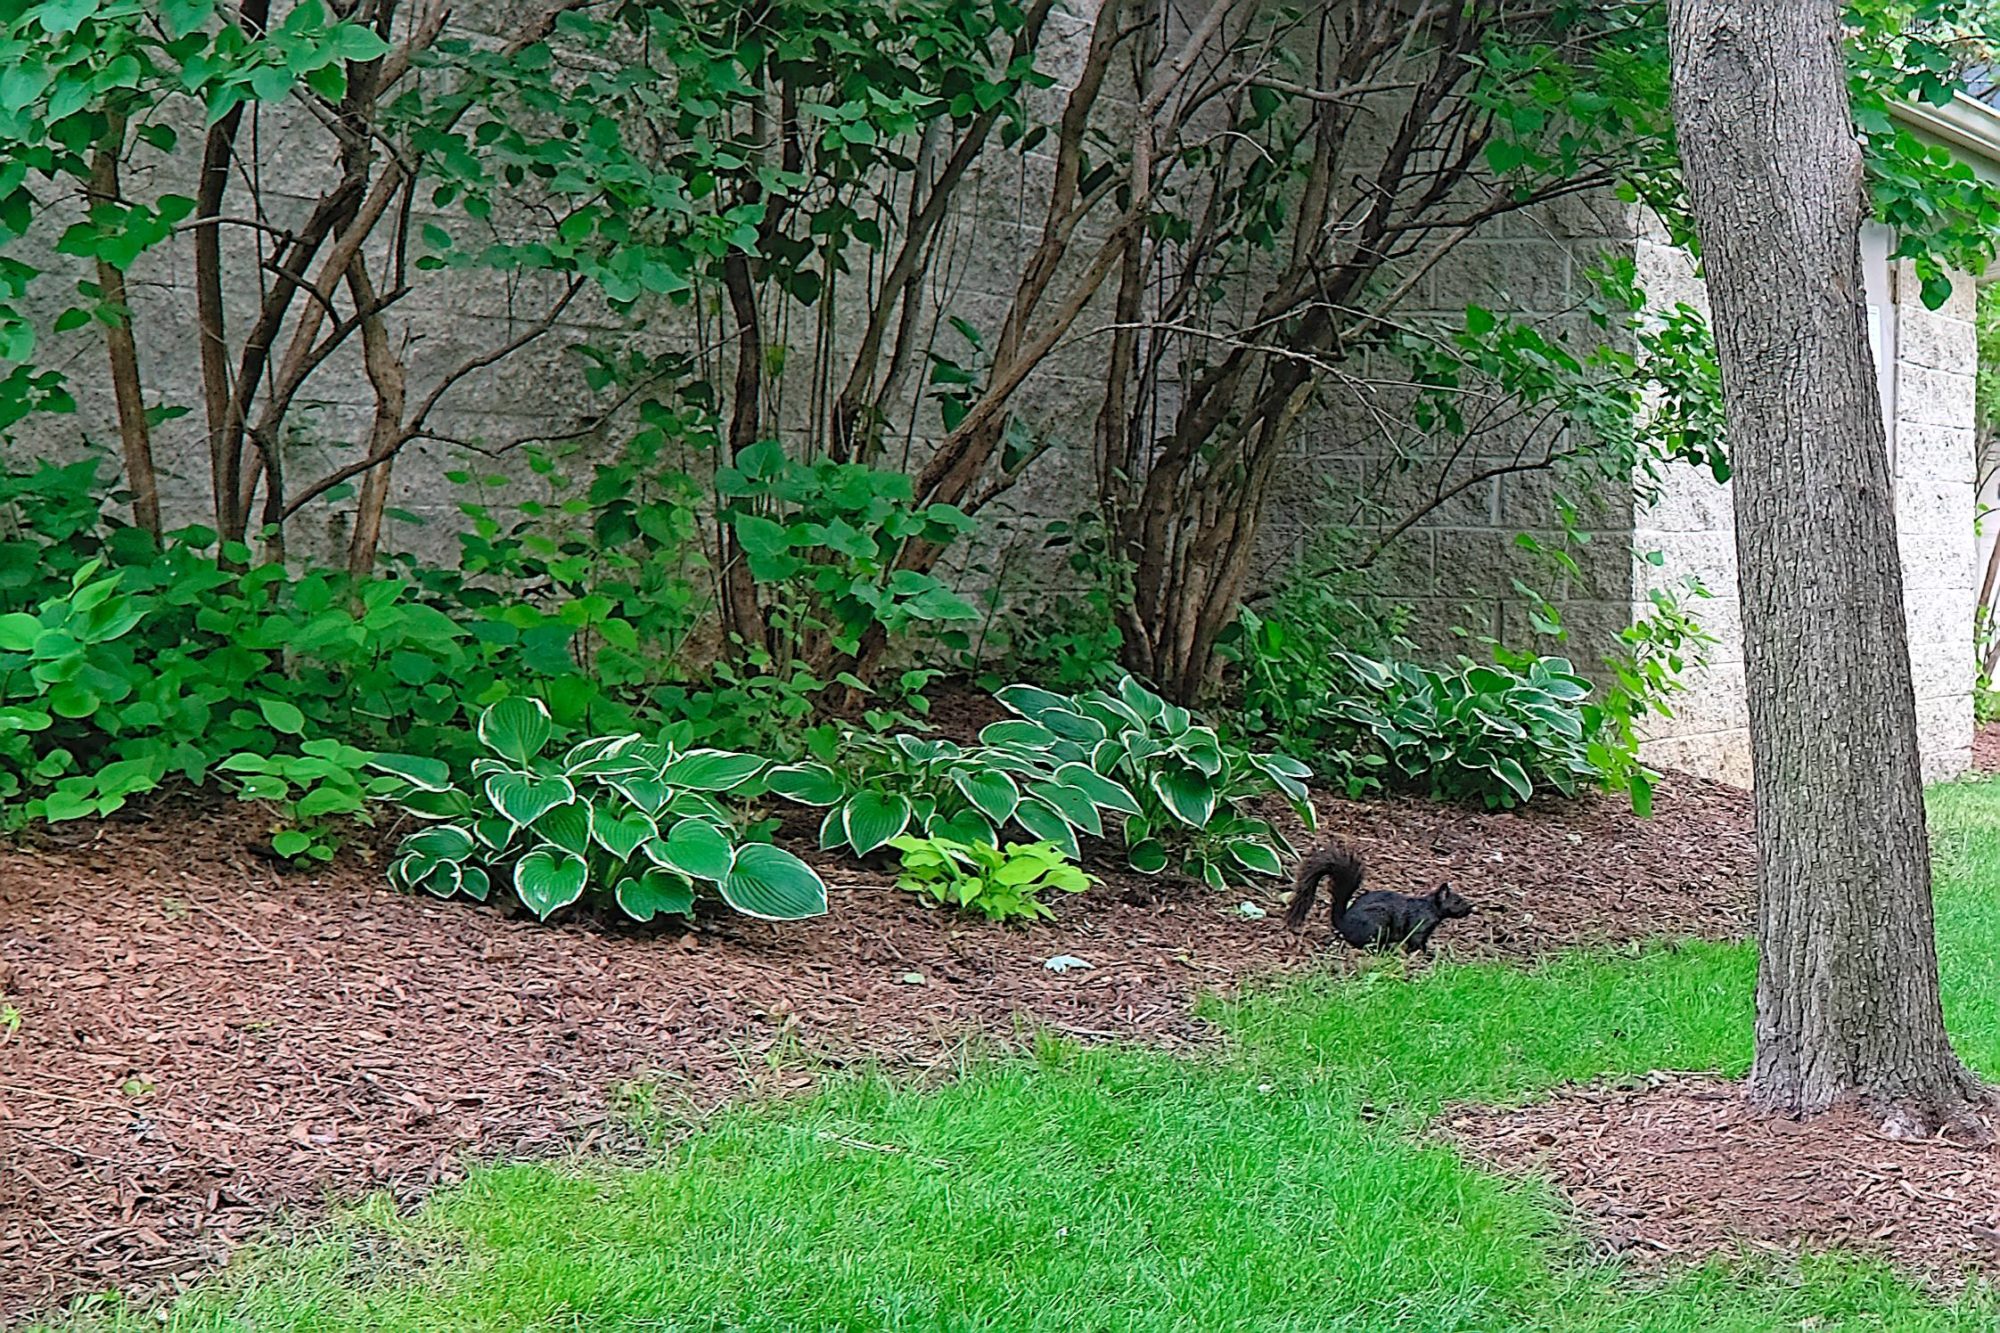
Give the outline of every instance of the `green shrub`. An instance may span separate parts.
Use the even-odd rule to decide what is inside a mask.
[[[809,866],[781,848],[744,839],[720,794],[752,790],[767,763],[755,756],[710,749],[680,750],[631,735],[586,739],[554,759],[544,757],[555,733],[548,710],[538,700],[504,699],[481,714],[477,738],[489,753],[471,762],[469,792],[452,785],[448,767],[433,760],[378,755],[372,765],[404,783],[395,798],[405,809],[435,822],[404,839],[389,872],[393,884],[447,898],[462,894],[484,902],[498,880],[510,883],[521,902],[542,919],[588,896],[642,923],[662,914],[691,914],[697,893],[712,888],[734,910],[764,920],[793,920],[825,913],[825,885]]]
[[[851,731],[823,738],[813,760],[774,768],[765,778],[770,792],[795,802],[825,808],[820,845],[865,854],[909,832],[995,846],[1010,827],[1077,857],[1080,837],[1114,837],[1124,845],[1130,865],[1145,874],[1176,868],[1218,887],[1251,873],[1278,876],[1291,845],[1254,807],[1267,796],[1283,795],[1311,828],[1314,818],[1305,784],[1310,770],[1285,755],[1249,753],[1127,677],[1115,693],[1100,691],[1071,696],[1016,684],[995,695],[1017,718],[987,726],[975,747],[907,734],[877,735]]]
[[[942,837],[924,838],[901,836],[889,843],[900,853],[902,870],[897,885],[940,903],[977,912],[994,922],[1041,919],[1054,915],[1038,895],[1051,888],[1073,893],[1088,890],[1093,879],[1068,861],[1061,849],[1051,842],[1009,843],[1003,848],[987,843],[968,843]]]
[[[820,846],[865,855],[912,830],[963,842],[997,844],[1002,830],[1017,829],[1030,839],[1051,841],[1072,857],[1078,854],[1078,834],[1102,835],[1106,815],[1135,814],[1142,808],[1133,794],[1084,765],[1030,744],[984,744],[971,747],[907,733],[884,734],[850,730],[815,738],[823,758],[774,769],[765,779],[770,792],[799,803],[828,808],[820,829]]]
[[[297,754],[261,755],[245,751],[225,758],[215,768],[235,783],[238,799],[261,803],[274,814],[271,849],[285,858],[330,862],[338,848],[338,837],[331,820],[344,819],[371,826],[370,799],[397,791],[394,781],[385,775],[369,776],[365,770],[376,756],[334,739],[301,740]],[[280,707],[277,701],[266,701],[267,711]]]
[[[1255,811],[1259,801],[1282,794],[1309,830],[1317,823],[1305,784],[1311,770],[1283,753],[1256,754],[1222,738],[1213,727],[1197,721],[1187,709],[1169,703],[1128,677],[1116,689],[1066,696],[1019,684],[995,695],[1018,719],[992,724],[980,734],[984,745],[1027,746],[1065,765],[1080,765],[1137,799],[1138,811],[1128,814],[1122,831],[1131,867],[1150,874],[1171,866],[1218,889],[1249,874],[1279,876],[1292,847],[1274,825]]]
[[[1528,800],[1540,786],[1570,795],[1603,776],[1589,752],[1595,716],[1586,703],[1593,687],[1563,658],[1543,657],[1527,660],[1520,671],[1498,662],[1484,666],[1462,659],[1455,670],[1439,670],[1408,663],[1383,663],[1351,655],[1342,656],[1360,690],[1333,704],[1338,713],[1363,727],[1379,742],[1396,771],[1437,798],[1507,808]]]

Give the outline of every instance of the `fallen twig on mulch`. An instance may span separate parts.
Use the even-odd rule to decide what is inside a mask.
[[[1116,1036],[1175,1043],[1201,1038],[1190,997],[1325,956],[1324,918],[1300,941],[1278,924],[1279,885],[1253,895],[1269,915],[1253,920],[1235,910],[1243,897],[1106,872],[1103,887],[1057,904],[1058,920],[1023,931],[991,927],[928,909],[875,876],[826,862],[834,887],[828,918],[780,928],[724,914],[663,933],[581,921],[542,927],[497,909],[395,894],[355,855],[322,872],[287,872],[252,851],[260,831],[245,808],[181,805],[140,821],[62,828],[0,856],[0,1004],[19,1010],[18,1032],[0,1025],[0,1324],[85,1289],[152,1289],[226,1253],[278,1212],[381,1186],[406,1199],[459,1175],[467,1158],[545,1154],[601,1134],[621,1080],[660,1079],[704,1108],[745,1091],[810,1083],[794,1048],[828,1059],[941,1064],[970,1032],[1012,1034],[1023,1021],[1083,1037]],[[1411,800],[1323,803],[1326,834],[1352,839],[1370,859],[1372,884],[1420,890],[1448,878],[1482,910],[1438,937],[1440,953],[1525,958],[1567,947],[1668,935],[1733,936],[1748,925],[1752,857],[1747,796],[1675,779],[1645,822],[1600,799],[1506,815],[1469,814]],[[1041,965],[1061,953],[1095,965],[1058,976]]]
[[[1576,1207],[1602,1247],[1647,1265],[1736,1253],[1746,1246],[1787,1255],[1833,1248],[1882,1254],[1915,1271],[1950,1283],[1974,1266],[1992,1269],[2000,1262],[2000,1153],[1941,1141],[1913,1143],[1889,1139],[1861,1112],[1847,1108],[1800,1121],[1751,1108],[1737,1085],[1697,1076],[1655,1075],[1630,1088],[1595,1086],[1521,1109],[1463,1108],[1446,1116],[1439,1131],[1452,1142],[1504,1171],[1546,1173]]]

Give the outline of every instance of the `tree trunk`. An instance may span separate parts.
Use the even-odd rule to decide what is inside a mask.
[[[102,257],[95,262],[100,296],[111,314],[105,325],[105,339],[114,394],[126,483],[131,495],[135,525],[158,537],[163,533],[160,503],[125,274]],[[120,202],[119,164],[124,145],[125,121],[123,115],[112,115],[104,139],[94,148],[88,205],[92,207]]]
[[[1750,1094],[1771,1109],[1802,1114],[1855,1102],[1886,1118],[1885,1131],[1905,1137],[1948,1125],[1976,1129],[1980,1090],[1949,1047],[1940,1004],[1925,820],[1891,476],[1868,336],[1858,239],[1864,206],[1862,161],[1848,106],[1838,0],[1672,0],[1670,18],[1674,117],[1713,310],[1731,452],[1760,865],[1756,1047]]]

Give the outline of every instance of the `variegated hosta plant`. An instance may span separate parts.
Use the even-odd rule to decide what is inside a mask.
[[[491,755],[473,760],[469,793],[451,784],[449,771],[438,761],[379,755],[373,764],[406,785],[392,800],[433,823],[404,839],[389,872],[392,883],[447,898],[460,894],[484,901],[498,882],[510,883],[521,902],[543,919],[589,894],[602,897],[635,921],[691,912],[697,893],[713,889],[736,911],[766,920],[794,920],[825,913],[827,892],[819,876],[796,856],[768,844],[742,841],[718,796],[750,786],[767,765],[757,756],[706,749],[681,751],[631,735],[585,740],[557,757],[545,756],[554,732],[548,712],[537,699],[508,698],[490,706],[480,718],[477,735]]]
[[[1310,770],[1283,754],[1254,754],[1222,741],[1216,732],[1128,678],[1115,691],[1066,696],[1018,684],[996,696],[1017,718],[987,727],[974,747],[909,735],[849,734],[826,760],[772,768],[764,779],[768,791],[800,803],[826,807],[820,843],[864,854],[908,833],[993,846],[1012,828],[1076,856],[1079,836],[1121,837],[1135,870],[1154,874],[1171,866],[1219,888],[1253,873],[1278,876],[1292,848],[1279,831],[1254,811],[1254,803],[1272,793],[1283,794],[1309,828],[1316,822],[1305,785]]]
[[[979,736],[985,746],[1033,750],[1070,765],[1079,763],[1136,797],[1140,808],[1123,823],[1128,857],[1134,868],[1151,874],[1170,865],[1219,889],[1252,873],[1278,877],[1293,848],[1280,831],[1255,811],[1256,802],[1273,793],[1282,794],[1308,829],[1317,826],[1306,783],[1311,770],[1283,753],[1256,754],[1226,741],[1184,708],[1171,704],[1128,677],[1113,690],[1067,696],[1021,684],[1002,689],[995,697],[1017,718],[988,725]]]

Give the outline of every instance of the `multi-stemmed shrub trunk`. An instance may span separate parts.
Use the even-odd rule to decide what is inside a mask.
[[[1734,466],[1734,496],[1760,858],[1756,1048],[1750,1092],[1772,1109],[1807,1113],[1858,1100],[1886,1117],[1889,1132],[1906,1135],[1971,1122],[1980,1091],[1951,1049],[1941,1011],[1919,754],[1891,476],[1867,333],[1858,237],[1865,214],[1861,155],[1850,119],[1838,0],[1675,0],[1671,12],[1675,119],[1713,307]]]

